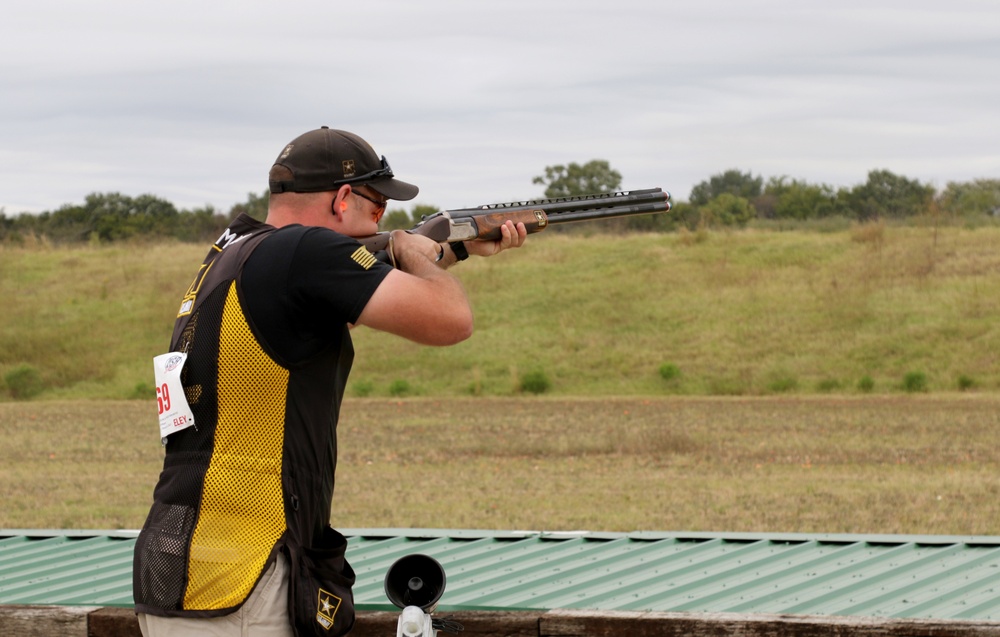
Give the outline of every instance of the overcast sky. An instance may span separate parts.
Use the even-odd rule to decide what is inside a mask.
[[[624,189],[660,186],[685,201],[693,185],[729,168],[840,186],[863,183],[869,170],[882,168],[943,188],[948,182],[1000,177],[1000,0],[613,0],[273,0],[137,2],[121,1],[34,0],[7,4],[0,27],[0,207],[9,215],[81,203],[89,192],[153,193],[184,209],[208,205],[224,210],[267,188],[267,170],[283,146],[299,134],[322,125],[354,131],[387,157],[397,175],[422,187],[416,202],[452,208],[541,196],[542,188],[531,181],[549,165],[603,159],[622,174]]]

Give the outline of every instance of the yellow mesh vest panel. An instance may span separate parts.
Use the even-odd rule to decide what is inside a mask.
[[[184,608],[204,610],[229,608],[242,603],[252,590],[275,543],[286,529],[282,498],[281,469],[288,370],[279,366],[264,353],[249,329],[239,304],[234,283],[227,294],[220,333],[218,380],[218,417],[213,454],[205,477],[198,521],[193,534],[189,565],[189,579],[184,602]]]

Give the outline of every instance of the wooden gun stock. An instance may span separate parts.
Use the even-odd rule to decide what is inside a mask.
[[[501,238],[500,228],[509,220],[515,224],[524,223],[527,233],[531,234],[539,232],[548,227],[548,216],[540,209],[530,209],[514,210],[503,212],[491,212],[467,218],[474,220],[477,235],[471,240],[482,240],[495,241]]]

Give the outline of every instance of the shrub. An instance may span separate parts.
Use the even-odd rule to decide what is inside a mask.
[[[154,384],[148,381],[140,381],[134,386],[129,398],[132,399],[155,399],[156,395],[156,390]]]
[[[957,379],[957,386],[959,390],[964,391],[970,390],[974,388],[976,384],[973,378],[969,376],[962,374]]]
[[[547,375],[542,370],[535,370],[524,374],[520,380],[519,386],[521,391],[536,394],[541,394],[547,392],[551,387],[551,383]]]
[[[659,367],[659,376],[666,381],[673,381],[679,379],[681,375],[681,371],[679,367],[672,363],[665,363]]]
[[[390,395],[396,397],[405,396],[411,392],[411,387],[408,381],[401,379],[397,379],[390,384],[389,391]]]
[[[922,371],[911,371],[904,375],[902,387],[906,392],[911,393],[924,392],[928,391],[927,377]]]
[[[875,383],[871,376],[865,375],[858,381],[857,385],[857,389],[862,392],[867,393],[871,393],[874,389]]]
[[[839,381],[835,379],[823,379],[818,382],[816,386],[817,391],[826,393],[835,391],[840,389],[841,385]]]
[[[6,373],[4,377],[5,382],[10,393],[13,398],[19,400],[26,400],[38,395],[44,388],[40,373],[36,368],[26,363],[18,365]]]
[[[779,374],[774,376],[768,384],[768,389],[773,392],[778,393],[784,393],[792,391],[798,388],[798,381],[794,376],[787,374]]]
[[[368,397],[374,392],[374,383],[369,380],[359,380],[353,383],[352,388],[355,395],[359,397]]]

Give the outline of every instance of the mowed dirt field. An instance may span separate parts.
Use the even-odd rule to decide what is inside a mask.
[[[984,393],[929,396],[561,399],[523,397],[451,399],[351,399],[345,402],[339,432],[340,451],[333,524],[341,528],[381,527],[619,531],[719,531],[1000,535],[1000,397]],[[0,528],[120,529],[141,527],[162,460],[154,406],[144,401],[0,402],[0,483],[5,491]]]

